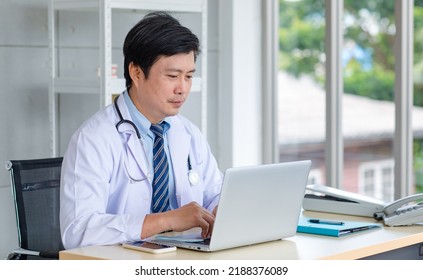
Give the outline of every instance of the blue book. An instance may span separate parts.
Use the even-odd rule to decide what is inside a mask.
[[[357,232],[376,228],[380,228],[380,225],[372,223],[361,222],[341,221],[316,219],[312,218],[300,217],[299,222],[297,228],[297,232],[302,233],[315,234],[320,235],[333,236],[337,237]]]

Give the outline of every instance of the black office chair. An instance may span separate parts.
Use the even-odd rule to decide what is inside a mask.
[[[12,192],[13,194],[18,232],[19,248],[14,250],[8,255],[7,259],[58,259],[59,255],[59,251],[64,249],[61,240],[59,220],[59,205],[60,181],[61,167],[63,158],[59,157],[55,158],[36,159],[26,160],[11,160],[6,163],[6,169],[10,171]]]

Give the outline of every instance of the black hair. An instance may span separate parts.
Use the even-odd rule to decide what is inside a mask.
[[[166,12],[153,12],[148,14],[133,27],[128,33],[125,39],[123,47],[124,61],[124,76],[126,80],[126,87],[130,89],[132,82],[129,72],[129,66],[131,62],[140,67],[147,79],[149,72],[153,64],[162,56],[170,56],[183,53],[187,54],[193,51],[195,61],[200,51],[199,41],[197,36],[191,32],[188,28],[181,25],[179,21]]]

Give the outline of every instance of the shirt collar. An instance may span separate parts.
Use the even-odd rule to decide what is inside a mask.
[[[131,99],[127,90],[125,90],[124,94],[123,94],[125,102],[132,120],[142,135],[148,135],[154,139],[154,135],[153,134],[150,130],[151,123],[136,107]],[[169,130],[171,125],[170,126],[171,119],[170,117],[166,117],[163,121],[165,121],[164,132],[164,134]]]

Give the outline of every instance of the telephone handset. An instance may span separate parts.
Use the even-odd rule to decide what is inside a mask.
[[[390,226],[396,226],[409,225],[420,222],[423,222],[423,193],[421,193],[405,197],[388,204],[384,207],[382,212],[378,212],[374,213],[374,218],[378,220],[384,220],[385,225]]]

